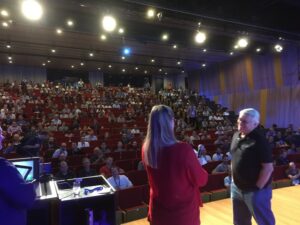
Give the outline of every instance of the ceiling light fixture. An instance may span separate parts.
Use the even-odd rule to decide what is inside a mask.
[[[126,70],[124,69],[122,69],[122,72],[126,72]]]
[[[149,72],[146,70],[143,72],[146,74]]]
[[[52,54],[53,53],[56,53],[56,50],[55,49],[51,49]]]
[[[7,22],[3,21],[5,22],[2,22],[2,26],[6,28],[9,26]]]
[[[127,58],[124,56],[122,56],[121,59],[124,60]]]
[[[10,49],[12,47],[10,46],[12,45],[8,44],[7,43],[6,48]]]
[[[154,63],[155,61],[155,59],[151,59],[151,63]]]
[[[177,61],[177,65],[181,65],[181,61]]]
[[[175,43],[173,46],[173,49],[177,49],[177,45]]]
[[[69,27],[73,27],[74,25],[74,24],[73,20],[69,19],[67,20],[67,24]]]
[[[84,63],[82,62],[79,64],[82,66],[84,66]]]
[[[21,9],[21,10],[24,16],[28,19],[32,21],[36,21],[40,19],[42,19],[41,18],[43,14],[43,9],[41,5],[38,1],[34,0],[25,0],[22,2]]]
[[[154,9],[148,9],[147,14],[147,18],[152,19],[153,19],[156,13]]]
[[[228,54],[233,55],[234,55],[234,52],[231,52]]]
[[[1,16],[6,17],[10,16],[9,15],[8,11],[4,9],[2,10],[1,11]]]
[[[247,47],[249,43],[247,39],[245,38],[240,38],[237,43],[237,47],[244,48],[246,48]]]
[[[61,28],[57,28],[56,31],[57,34],[60,35],[64,32],[63,31]]]
[[[101,68],[99,67],[96,69],[101,70]]]
[[[166,33],[165,32],[162,36],[162,40],[165,41],[167,41],[169,39],[169,35]]]
[[[107,39],[106,35],[102,34],[100,38],[102,39],[100,40],[104,40],[103,41]]]
[[[201,44],[205,42],[206,38],[206,33],[198,31],[196,35],[195,36],[195,42],[199,44]]]
[[[124,32],[124,28],[119,28],[118,32],[120,33],[118,34],[123,34]]]
[[[276,51],[277,52],[281,52],[283,49],[282,45],[278,44],[277,43],[274,47],[274,48]]]
[[[207,49],[203,49],[203,52],[207,52]]]
[[[206,67],[206,64],[204,63],[203,62],[202,67]]]
[[[92,53],[89,53],[89,56],[92,57],[94,56],[94,53],[90,52]]]
[[[257,48],[256,51],[257,52],[261,52],[261,48]]]
[[[112,68],[112,65],[107,66],[110,68]]]
[[[103,17],[102,22],[102,26],[105,31],[109,32],[113,32],[115,29],[117,25],[116,19],[110,15],[107,15]]]
[[[135,66],[135,70],[138,70],[140,68],[136,67]]]

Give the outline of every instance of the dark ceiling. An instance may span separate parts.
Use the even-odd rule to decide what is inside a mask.
[[[8,56],[13,57],[12,64],[19,65],[42,66],[43,62],[47,68],[68,69],[93,71],[99,68],[106,73],[116,74],[124,72],[134,74],[142,73],[157,74],[173,74],[200,69],[205,69],[202,65],[209,66],[248,53],[255,54],[255,48],[260,47],[263,53],[271,51],[274,44],[279,43],[286,45],[298,45],[300,38],[300,0],[262,0],[258,1],[210,0],[154,0],[150,1],[118,0],[89,0],[85,1],[65,0],[49,0],[40,1],[44,7],[44,16],[39,22],[28,22],[20,13],[20,0],[1,0],[0,9],[7,9],[10,14],[9,18],[0,17],[1,22],[8,21],[9,27],[0,26],[0,64],[9,64]],[[107,41],[102,41],[99,36],[104,33],[100,25],[101,17],[108,13],[112,14],[118,19],[118,27],[125,28],[125,33],[121,35],[117,33],[107,34]],[[228,54],[235,49],[232,49],[239,36],[247,37],[250,41],[249,47],[242,51],[235,51],[233,55]],[[193,38],[198,29],[202,30],[207,32],[207,41],[201,45],[194,43]],[[145,14],[150,5],[163,15],[153,20],[146,19]],[[132,50],[131,56],[123,60],[121,50],[125,46],[129,46]],[[169,33],[169,41],[163,42],[160,38],[163,32]],[[66,21],[70,17],[75,23],[74,27],[70,28],[66,26]],[[63,35],[58,35],[54,32],[58,27],[63,29]],[[179,47],[176,49],[172,48],[175,43]],[[51,49],[56,49],[55,53],[51,53]],[[88,56],[93,51],[94,57]],[[8,43],[12,48],[7,48]]]

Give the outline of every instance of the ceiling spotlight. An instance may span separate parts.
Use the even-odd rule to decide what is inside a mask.
[[[46,66],[46,63],[42,63],[42,66]]]
[[[126,72],[126,70],[124,69],[122,69],[122,72]]]
[[[72,65],[71,64],[71,68],[74,68],[76,66]]]
[[[127,58],[124,56],[122,56],[121,59],[124,60]]]
[[[151,62],[154,63],[155,61],[155,59],[151,59]]]
[[[12,57],[10,56],[8,56],[8,60],[12,60]]]
[[[89,56],[92,57],[94,56],[94,53],[90,52],[92,53],[89,53]]]
[[[0,14],[2,15],[0,16],[6,17],[10,16],[9,15],[8,11],[3,9],[3,11],[2,9]]]
[[[143,72],[146,74],[149,72],[146,70]]]
[[[206,64],[204,63],[203,62],[202,67],[206,67]]]
[[[184,73],[186,71],[182,70],[181,73]]]
[[[169,39],[169,35],[166,33],[162,35],[162,39],[163,41],[167,41]]]
[[[248,40],[246,38],[242,38],[238,40],[237,45],[239,47],[244,48],[248,46]]]
[[[62,29],[61,28],[57,28],[56,31],[57,34],[60,35],[63,33]]]
[[[233,52],[228,53],[231,55],[232,55],[235,53]]]
[[[113,32],[115,29],[117,25],[116,19],[113,17],[109,15],[105,16],[104,15],[102,22],[103,29],[108,32]]]
[[[202,32],[197,32],[197,34],[195,36],[195,42],[201,44],[205,42],[206,38],[206,33]]]
[[[165,72],[165,76],[166,75],[169,73]]]
[[[148,9],[147,14],[147,18],[151,19],[154,18],[155,14],[155,10],[153,9]]]
[[[123,28],[119,28],[118,32],[121,34],[125,33],[124,32],[124,29]]]
[[[9,61],[10,64],[14,63],[12,62],[14,61]]]
[[[24,0],[22,3],[21,8],[23,15],[28,19],[33,21],[37,21],[37,20],[41,19],[41,18],[43,14],[43,9],[41,5],[38,1],[34,0]]]
[[[173,49],[177,49],[177,45],[175,45],[177,44],[173,45]]]
[[[101,70],[101,68],[99,67],[96,69]]]
[[[73,27],[74,26],[74,22],[73,21],[69,19],[68,21],[67,19],[67,24],[69,27]]]
[[[7,22],[3,21],[5,22],[2,22],[2,26],[4,27],[8,27],[9,26]]]
[[[201,22],[198,22],[198,27],[202,26],[201,25]]]
[[[55,49],[51,49],[52,54],[53,53],[56,53],[56,50]]]
[[[107,39],[106,35],[102,34],[100,37],[102,41],[103,39],[103,41]]]
[[[204,49],[201,51],[206,52],[207,52],[207,49]]]
[[[125,47],[124,49],[123,47],[123,55],[126,55],[127,56],[131,54],[131,49],[129,47]]]
[[[256,52],[260,52],[261,50],[261,48],[257,48],[256,51]]]
[[[181,61],[177,61],[177,65],[181,65]]]
[[[234,49],[238,49],[239,47],[239,45],[235,45],[234,48]]]
[[[274,46],[274,49],[277,51],[275,52],[280,52],[284,49],[283,48],[281,45],[277,44]]]
[[[135,70],[138,70],[140,68],[136,67],[135,66]]]
[[[162,69],[160,67],[159,72],[162,72]]]
[[[12,47],[10,46],[12,45],[8,44],[7,43],[6,48],[10,49]]]
[[[82,62],[79,64],[82,66],[84,66],[84,63]]]
[[[110,68],[112,68],[112,65],[107,66]]]
[[[51,60],[47,60],[47,63],[51,63]]]

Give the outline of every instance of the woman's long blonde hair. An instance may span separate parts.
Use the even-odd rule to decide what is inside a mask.
[[[163,147],[171,145],[177,142],[174,133],[174,114],[171,108],[165,105],[155,105],[152,109],[149,115],[149,119],[148,123],[147,134],[144,141],[143,148],[144,159],[146,164],[147,165],[153,168],[158,168],[158,160],[159,152]]]

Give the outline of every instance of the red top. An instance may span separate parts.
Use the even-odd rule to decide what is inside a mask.
[[[199,187],[206,185],[208,174],[201,166],[191,146],[185,143],[179,142],[162,150],[158,163],[158,169],[154,169],[148,166],[146,166],[150,187],[150,197],[148,218],[149,218],[153,225],[199,225],[200,223],[199,206],[202,206]],[[143,153],[142,156],[144,161]]]

